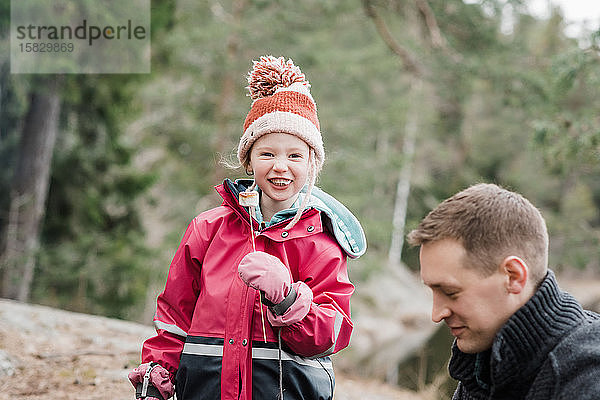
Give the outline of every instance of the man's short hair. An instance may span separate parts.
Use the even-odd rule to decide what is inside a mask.
[[[408,242],[415,246],[446,239],[454,239],[460,242],[467,252],[467,266],[480,270],[483,276],[491,275],[507,256],[518,256],[528,265],[530,276],[535,284],[543,279],[547,271],[548,253],[548,236],[545,221],[538,209],[522,196],[493,184],[477,184],[458,193],[442,202],[423,219],[417,228],[408,234]]]

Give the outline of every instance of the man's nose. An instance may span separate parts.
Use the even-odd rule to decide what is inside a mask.
[[[441,299],[439,295],[434,294],[433,297],[432,316],[432,320],[434,323],[438,323],[449,317],[451,314],[451,309],[447,306],[446,302]]]

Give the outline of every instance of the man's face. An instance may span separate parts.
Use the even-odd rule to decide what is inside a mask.
[[[456,340],[458,348],[464,353],[478,353],[490,348],[496,334],[514,312],[518,309],[511,300],[507,288],[508,277],[501,267],[490,276],[485,276],[477,270],[466,266],[466,252],[461,243],[453,239],[444,239],[439,241],[427,243],[421,246],[420,256],[421,276],[424,283],[432,289],[433,297],[432,320],[437,323],[443,321],[447,324]]]

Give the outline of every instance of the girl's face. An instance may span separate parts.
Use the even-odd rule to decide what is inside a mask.
[[[270,133],[261,137],[254,143],[250,153],[250,167],[254,173],[255,181],[262,191],[261,202],[261,210],[264,216],[269,219],[277,212],[291,207],[300,191],[307,181],[309,162],[309,146],[297,136],[285,133]]]

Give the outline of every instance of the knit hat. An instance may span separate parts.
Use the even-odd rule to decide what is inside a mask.
[[[250,110],[244,122],[244,131],[239,144],[237,153],[240,164],[244,165],[244,161],[254,142],[266,134],[280,132],[294,135],[306,142],[310,149],[308,177],[308,187],[304,198],[295,216],[285,229],[290,229],[296,224],[307,205],[317,176],[323,165],[325,156],[323,143],[316,108],[316,104],[310,92],[310,84],[306,79],[304,75],[291,59],[285,61],[284,57],[263,56],[257,61],[253,61],[253,67],[248,76],[248,85],[249,95],[253,100]]]
[[[291,60],[285,61],[284,57],[263,56],[257,61],[253,61],[253,68],[248,75],[248,86],[249,94],[253,101],[251,108],[244,122],[244,131],[239,143],[237,155],[241,164],[254,142],[264,135],[269,133],[280,132],[294,135],[305,141],[314,152],[317,169],[316,173],[321,170],[325,158],[323,143],[316,108],[316,104],[310,93],[310,85],[301,71]]]

